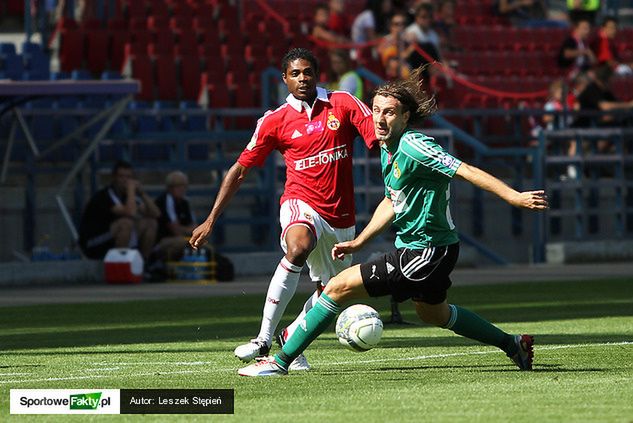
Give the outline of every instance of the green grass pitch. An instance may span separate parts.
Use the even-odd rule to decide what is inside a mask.
[[[235,373],[240,364],[232,353],[235,346],[255,335],[258,329],[263,296],[245,296],[95,304],[0,308],[0,421],[102,421],[365,422],[536,422],[633,422],[633,280],[536,283],[451,288],[448,300],[478,312],[507,331],[535,335],[535,371],[520,373],[502,352],[442,330],[420,324],[408,302],[401,306],[405,320],[416,323],[409,326],[386,326],[380,346],[366,353],[352,353],[338,344],[331,327],[305,353],[314,369],[278,378],[241,378]],[[10,416],[8,402],[10,388],[60,388],[235,388],[235,415]],[[387,299],[365,301],[389,318]],[[287,317],[299,310],[305,296],[299,294],[288,308]]]

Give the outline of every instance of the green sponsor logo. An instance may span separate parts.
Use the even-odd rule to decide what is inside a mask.
[[[100,403],[102,392],[98,392],[96,393],[78,394],[74,395],[70,395],[70,410],[96,410]]]

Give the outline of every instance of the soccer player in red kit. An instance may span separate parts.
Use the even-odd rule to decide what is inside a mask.
[[[284,104],[275,110],[266,112],[259,120],[251,140],[241,155],[225,176],[211,212],[205,221],[193,231],[190,243],[193,248],[202,247],[210,235],[217,219],[241,184],[251,167],[261,166],[272,151],[277,150],[283,155],[286,165],[286,184],[280,202],[281,245],[285,253],[271,279],[264,307],[260,332],[256,338],[235,348],[235,355],[244,362],[268,355],[274,332],[290,299],[294,295],[302,268],[307,263],[312,281],[317,282],[317,290],[307,301],[302,312],[290,326],[282,331],[278,338],[281,344],[293,332],[318,298],[319,292],[329,279],[351,265],[351,257],[342,262],[332,260],[330,252],[334,244],[355,238],[355,216],[352,168],[352,150],[354,138],[360,134],[369,148],[376,142],[370,108],[347,92],[329,92],[315,85],[318,79],[318,61],[308,49],[296,48],[289,51],[282,60],[282,77],[290,92]],[[299,356],[290,367],[294,370],[304,370],[309,368],[304,356]]]

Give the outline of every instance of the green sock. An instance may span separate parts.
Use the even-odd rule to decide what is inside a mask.
[[[449,304],[451,314],[448,322],[445,327],[462,336],[479,341],[485,344],[497,346],[509,355],[516,353],[516,347],[513,336],[508,334],[473,312],[455,305]]]
[[[340,310],[340,306],[323,292],[314,307],[307,313],[304,319],[284,345],[281,351],[275,355],[275,360],[282,366],[287,369],[291,362],[305,350],[311,342],[319,336],[332,322],[336,317]]]

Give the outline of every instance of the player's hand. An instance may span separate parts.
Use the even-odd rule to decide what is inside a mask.
[[[212,225],[206,221],[194,229],[191,237],[189,241],[190,246],[195,250],[204,246],[207,242],[207,240],[210,235],[212,231]]]
[[[350,254],[359,250],[361,246],[354,240],[350,241],[347,241],[335,244],[331,251],[331,255],[333,260],[343,260],[346,254]]]
[[[534,191],[529,191],[517,193],[517,195],[510,202],[513,206],[533,210],[544,210],[548,208],[548,201],[547,196],[543,190],[538,190]]]

